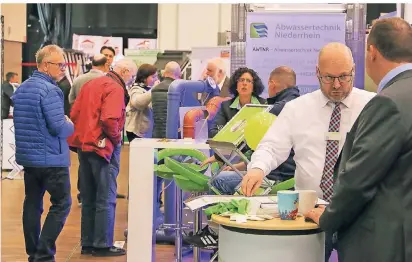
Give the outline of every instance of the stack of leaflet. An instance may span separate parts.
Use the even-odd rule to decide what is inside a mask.
[[[185,204],[193,211],[206,206],[210,206],[204,211],[209,215],[215,214],[221,216],[230,217],[230,220],[240,223],[244,223],[248,220],[255,221],[260,221],[269,220],[279,216],[277,200],[277,196],[256,196],[250,197],[240,196],[229,196],[217,195],[211,196],[204,195],[198,197],[192,198],[185,201]],[[319,198],[317,204],[323,205],[327,205],[328,203]]]

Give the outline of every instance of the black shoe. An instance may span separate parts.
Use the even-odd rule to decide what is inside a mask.
[[[213,230],[208,227],[210,226],[206,226],[195,234],[184,237],[184,241],[196,247],[204,249],[214,249],[218,248],[218,236]]]
[[[118,199],[122,199],[126,198],[126,196],[121,194],[117,194],[116,197]]]
[[[121,256],[126,255],[126,250],[121,248],[119,248],[112,246],[114,247],[106,248],[95,248],[93,254],[91,255],[98,257],[104,257]]]
[[[80,194],[81,193],[77,194],[78,206],[80,207],[82,205],[81,196],[80,198]]]
[[[84,255],[91,255],[93,253],[94,249],[94,247],[83,246],[81,250],[81,254]]]

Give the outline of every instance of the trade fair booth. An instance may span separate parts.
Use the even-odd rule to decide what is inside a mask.
[[[246,66],[255,69],[266,84],[271,69],[284,65],[292,67],[297,75],[297,85],[303,95],[319,88],[315,71],[318,54],[321,47],[330,42],[344,43],[351,48],[356,63],[355,84],[357,88],[364,88],[364,69],[365,17],[365,5],[361,4],[324,5],[313,7],[302,5],[298,7],[291,5],[247,5],[240,4],[232,6],[232,26],[230,50],[230,66],[231,72],[242,66]],[[196,97],[196,93],[204,92],[208,83],[193,80],[186,82],[176,82],[169,87],[168,100],[167,137],[163,139],[144,139],[133,141],[130,145],[130,174],[129,222],[139,215],[139,223],[129,223],[128,232],[128,244],[134,247],[128,250],[128,262],[139,256],[144,261],[154,260],[153,244],[155,243],[153,205],[154,199],[150,196],[154,193],[153,174],[166,172],[150,160],[157,149],[176,149],[166,157],[165,168],[174,182],[167,188],[171,192],[165,194],[165,225],[173,229],[175,237],[176,261],[182,261],[182,230],[188,227],[196,231],[201,228],[202,207],[227,202],[225,197],[215,198],[204,196],[210,188],[203,182],[195,179],[211,179],[203,177],[204,170],[195,165],[188,166],[175,160],[179,153],[186,156],[195,154],[187,151],[217,150],[219,146],[211,140],[207,141],[196,136],[196,127],[201,129],[203,125],[194,125],[193,136],[184,138],[177,134],[182,127],[178,120],[179,107],[199,107],[198,103],[186,99]],[[315,224],[306,222],[301,218],[288,224],[281,222],[279,218],[273,218],[270,223],[258,222],[236,223],[218,215],[213,215],[212,220],[220,225],[220,237],[218,255],[220,261],[250,261],[251,257],[247,254],[248,248],[241,246],[245,243],[253,243],[264,251],[259,253],[259,261],[272,261],[274,255],[281,261],[303,261],[299,254],[310,254],[314,256],[304,256],[305,261],[317,262],[322,260],[324,255],[324,235]],[[182,215],[183,201],[181,190],[194,193],[191,198],[184,201],[186,207],[194,212],[194,222],[189,225],[182,225]],[[224,143],[224,150],[236,151],[245,141],[245,137],[239,136],[239,143]],[[195,58],[199,51],[195,47],[192,51],[192,67],[204,65],[205,57]],[[285,251],[262,246],[265,241],[272,243],[283,243],[282,247]],[[284,235],[293,236],[292,243],[299,243],[295,249],[286,244]],[[199,115],[196,122],[206,121],[207,116],[203,109]],[[194,262],[200,261],[200,251],[194,247]],[[190,177],[185,177],[188,171],[194,178],[195,184],[189,184]],[[137,206],[149,211],[138,215]],[[269,185],[270,190],[264,191],[271,194],[278,192]],[[236,254],[227,251],[236,247],[240,252]],[[192,76],[199,75],[199,71],[192,70]],[[276,204],[276,197],[266,201]],[[209,52],[213,53],[212,59],[217,51],[210,48]],[[304,246],[312,252],[302,252]],[[213,88],[208,87],[208,92],[213,92]],[[212,177],[220,170],[214,170]],[[231,165],[229,156],[227,165]],[[252,118],[245,118],[246,123]]]
[[[176,262],[182,262],[186,248],[193,251],[193,262],[200,262],[203,250],[182,245],[185,232],[197,232],[207,224],[207,217],[219,226],[219,249],[209,261],[242,262],[256,261],[315,262],[323,261],[325,234],[315,223],[305,220],[301,214],[291,221],[283,218],[278,209],[278,191],[293,189],[294,179],[276,185],[265,179],[258,196],[245,197],[240,194],[233,196],[218,195],[211,196],[211,182],[227,166],[232,167],[239,176],[244,176],[233,165],[235,159],[242,159],[248,164],[251,156],[241,152],[244,147],[254,148],[276,117],[267,115],[272,106],[245,106],[213,139],[208,137],[207,131],[223,101],[228,99],[219,97],[220,90],[210,76],[202,80],[202,74],[209,59],[219,57],[224,59],[227,77],[241,66],[255,69],[266,86],[271,71],[278,66],[289,66],[296,72],[298,86],[301,96],[319,89],[316,67],[320,48],[330,42],[345,43],[352,51],[356,65],[354,87],[365,89],[365,23],[366,4],[322,4],[318,5],[268,4],[232,4],[232,25],[230,46],[194,47],[190,50],[159,50],[157,39],[128,38],[128,48],[123,50],[122,38],[82,35],[73,35],[73,49],[66,50],[65,58],[68,65],[66,75],[71,84],[76,76],[85,72],[90,55],[97,53],[102,45],[116,46],[116,58],[127,57],[133,59],[137,65],[145,63],[153,64],[160,70],[168,61],[176,61],[181,66],[183,79],[174,81],[167,91],[167,103],[166,138],[136,139],[129,144],[129,191],[128,195],[127,262],[156,261],[155,247],[157,242],[174,243]],[[1,120],[2,140],[2,170],[11,170],[7,178],[16,179],[22,169],[14,160],[14,138],[13,119]],[[164,222],[156,229],[157,176],[164,179]],[[214,153],[218,154],[223,160],[223,167],[216,163],[202,168],[201,163]],[[244,216],[229,215],[224,212],[211,212],[211,207],[227,209]],[[210,99],[205,105],[198,100],[202,93],[207,93]],[[316,197],[312,204],[326,203]],[[267,86],[261,97],[268,98]],[[295,203],[296,209],[297,214],[299,203]]]

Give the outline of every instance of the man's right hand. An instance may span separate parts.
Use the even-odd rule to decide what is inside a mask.
[[[248,196],[248,197],[253,195],[260,187],[263,181],[264,175],[264,174],[263,170],[255,168],[249,170],[245,176],[243,178],[241,184],[242,191],[244,195]]]
[[[216,159],[214,155],[210,157],[201,163],[200,167],[202,167],[211,163],[216,162]]]

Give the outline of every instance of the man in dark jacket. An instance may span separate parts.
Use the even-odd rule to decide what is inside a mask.
[[[62,90],[64,98],[64,111],[66,116],[69,116],[70,114],[70,109],[69,96],[71,88],[71,85],[68,79],[64,73],[63,73],[59,80],[57,82],[58,85],[61,90]]]
[[[290,68],[285,66],[281,66],[273,70],[270,75],[268,83],[268,91],[269,97],[267,101],[269,105],[273,105],[273,107],[269,112],[277,116],[278,116],[284,107],[286,103],[300,96],[299,90],[296,86],[296,75],[294,71]],[[295,170],[296,166],[294,159],[293,161],[294,153],[292,149],[291,152],[287,160],[277,168],[269,173],[268,179],[281,182],[290,179],[294,177]]]
[[[158,84],[152,88],[152,102],[154,123],[153,132],[153,138],[165,138],[166,136],[167,100],[168,102],[167,95],[170,84],[176,79],[180,79],[181,75],[181,70],[180,66],[177,62],[171,61],[166,64],[165,69],[163,75],[163,81]]]
[[[66,67],[62,49],[54,45],[48,45],[37,52],[36,59],[38,70],[18,88],[12,98],[14,106],[14,122],[16,146],[16,162],[24,167],[25,197],[23,211],[23,228],[27,253],[30,261],[54,261],[56,250],[55,242],[63,227],[71,207],[71,194],[69,170],[70,162],[69,148],[66,140],[73,132],[73,124],[64,114],[63,94],[55,81],[64,71]],[[43,210],[43,197],[46,190],[50,193],[52,205],[41,230],[41,217]]]
[[[171,61],[166,64],[163,75],[163,81],[158,84],[152,88],[152,97],[153,119],[154,120],[153,127],[153,138],[166,138],[167,113],[168,95],[168,90],[171,83],[175,80],[181,78],[181,70],[180,66],[177,62]],[[160,206],[161,208],[161,195],[163,179],[157,176],[157,206],[156,208],[158,217],[161,217]]]
[[[12,106],[12,100],[11,98],[13,94],[14,90],[12,83],[18,83],[18,74],[13,72],[8,72],[6,75],[6,80],[2,85],[2,92],[1,97],[2,101],[1,112],[1,119],[4,119],[8,118],[10,111],[10,106]]]
[[[122,59],[117,62],[113,70],[103,76],[89,81],[83,86],[79,95],[73,105],[70,116],[75,125],[75,132],[69,140],[70,145],[77,148],[80,162],[79,173],[81,179],[80,190],[82,202],[81,235],[82,254],[90,254],[101,257],[126,255],[126,251],[113,245],[117,184],[116,179],[119,171],[120,163],[120,152],[122,137],[122,131],[125,121],[124,87],[132,82],[137,72],[137,65],[131,59]]]
[[[333,193],[329,206],[312,209],[306,216],[319,224],[320,228],[326,232],[336,232],[339,262],[362,262],[366,261],[387,262],[412,262],[412,248],[411,244],[412,232],[411,224],[412,210],[411,186],[412,180],[412,131],[411,105],[412,95],[411,91],[412,79],[412,28],[408,22],[398,17],[378,19],[373,26],[367,40],[366,69],[368,74],[378,87],[378,93],[362,110],[349,133],[347,133],[345,143],[335,167]]]

